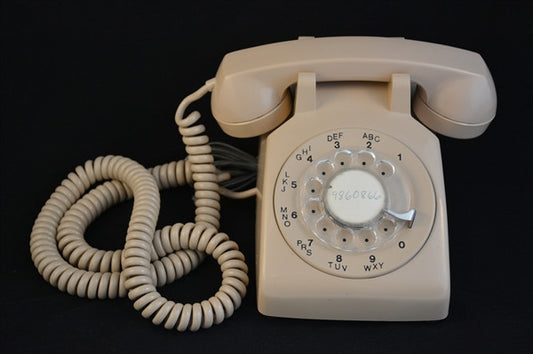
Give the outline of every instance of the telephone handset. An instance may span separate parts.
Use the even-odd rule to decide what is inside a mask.
[[[417,89],[413,99],[413,112],[422,123],[434,131],[456,138],[471,138],[482,134],[496,113],[496,95],[492,78],[482,58],[476,53],[445,46],[397,38],[339,37],[335,38],[306,38],[247,49],[226,55],[217,73],[212,98],[212,112],[225,133],[238,137],[261,136],[256,225],[258,308],[265,315],[302,318],[364,320],[435,320],[447,317],[450,292],[445,197],[438,139],[421,124],[411,117],[411,83],[416,83]],[[295,84],[294,104],[289,90]]]
[[[425,127],[455,138],[472,138],[484,132],[496,111],[496,93],[490,74],[480,55],[451,47],[396,38],[351,37],[305,38],[232,52],[223,59],[216,77],[181,102],[175,115],[189,158],[148,169],[128,158],[111,155],[90,160],[75,169],[52,194],[37,217],[30,238],[31,259],[46,281],[69,294],[90,298],[129,297],[144,317],[168,329],[193,330],[209,327],[234,314],[246,293],[248,267],[236,243],[219,230],[220,194],[233,197],[257,195],[256,248],[258,309],[265,315],[300,318],[352,320],[435,320],[447,317],[450,286],[444,185],[438,138]],[[228,176],[214,166],[213,149],[196,112],[184,115],[189,104],[211,91],[213,114],[224,132],[237,137],[261,136],[256,188],[237,193],[218,184]],[[222,284],[215,295],[206,300],[189,305],[165,299],[156,288],[178,279],[196,267],[207,254],[216,259],[222,272]],[[88,224],[108,207],[132,196],[135,200],[123,250],[105,251],[88,246],[83,234]],[[155,228],[159,209],[159,189],[180,186],[191,183],[195,190],[196,222]],[[412,83],[418,86],[411,100]],[[411,117],[411,101],[414,114],[422,124]]]
[[[317,82],[373,81],[390,82],[392,73],[409,73],[412,81],[420,86],[413,99],[415,114],[425,125],[444,135],[457,138],[470,138],[480,135],[487,127],[496,113],[496,92],[490,73],[482,58],[476,53],[447,46],[398,38],[354,37],[314,38],[305,37],[297,40],[261,46],[226,54],[218,70],[212,98],[212,111],[220,126],[230,135],[241,137],[255,136],[268,132],[283,122],[290,115],[292,104],[288,88],[297,82],[297,74],[303,72],[315,72]]]

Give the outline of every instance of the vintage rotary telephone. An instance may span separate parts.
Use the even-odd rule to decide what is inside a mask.
[[[482,58],[476,53],[441,45],[396,38],[356,37],[306,38],[228,53],[222,62],[215,77],[181,103],[175,115],[188,155],[187,160],[156,167],[149,171],[130,159],[117,156],[100,157],[76,168],[54,192],[35,222],[30,241],[33,261],[45,279],[63,291],[91,298],[128,296],[142,315],[155,323],[180,330],[206,328],[230,316],[240,304],[248,282],[247,267],[236,243],[219,231],[220,194],[235,197],[257,196],[256,245],[258,307],[261,313],[271,316],[321,319],[409,321],[441,319],[447,317],[450,287],[445,195],[438,138],[426,128],[454,138],[472,138],[482,134],[496,114],[496,95],[492,78]],[[237,193],[219,185],[228,175],[215,168],[212,149],[196,111],[183,118],[187,105],[212,90],[212,112],[222,129],[232,137],[261,136],[256,188]],[[211,298],[195,304],[176,303],[161,296],[156,288],[189,273],[207,254],[217,259],[223,275],[220,290]],[[86,226],[108,206],[134,195],[135,199],[124,250],[105,251],[92,248],[82,239]],[[187,184],[195,185],[196,223],[178,224],[154,231],[160,204],[158,189]],[[84,194],[94,183],[109,180]]]

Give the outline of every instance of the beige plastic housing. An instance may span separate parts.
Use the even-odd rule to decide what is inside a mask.
[[[299,72],[315,72],[317,82],[344,81],[371,81],[388,82],[393,73],[408,73],[419,88],[414,98],[413,108],[417,118],[434,131],[454,138],[471,138],[482,134],[496,114],[496,92],[491,76],[483,60],[477,53],[442,45],[397,38],[363,37],[332,37],[328,38],[308,38],[260,46],[230,53],[225,56],[218,70],[211,103],[213,114],[224,131],[230,135],[238,137],[248,137],[261,135],[280,125],[292,112],[292,101],[288,91],[289,87],[296,83]]]
[[[450,287],[445,197],[440,151],[438,139],[410,115],[409,94],[409,76],[404,74],[390,76],[387,80],[391,84],[362,82],[314,84],[313,73],[299,74],[294,116],[270,134],[261,138],[257,207],[256,236],[257,285],[258,311],[269,316],[316,319],[397,321],[436,320],[445,318],[448,313]],[[283,236],[277,223],[274,199],[276,186],[285,183],[279,181],[282,169],[289,156],[294,156],[294,151],[311,138],[334,129],[342,130],[351,128],[376,131],[393,137],[414,153],[424,166],[431,180],[434,192],[427,195],[434,207],[418,209],[413,228],[417,228],[417,222],[422,219],[433,220],[429,233],[414,256],[407,263],[385,274],[363,278],[348,278],[327,273],[305,261],[305,255],[298,255]],[[295,176],[290,176],[298,186],[303,182]],[[333,251],[343,256],[349,256],[349,252]],[[300,236],[306,239],[312,239],[311,233]],[[375,143],[372,148],[379,152],[379,143]],[[419,193],[415,185],[409,193]],[[342,142],[348,145],[352,142]]]

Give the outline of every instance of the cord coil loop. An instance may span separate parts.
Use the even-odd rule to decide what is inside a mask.
[[[183,120],[182,115],[188,104],[202,96],[214,87],[213,81],[186,98],[177,109],[176,120],[188,154],[187,160],[172,162],[147,170],[135,161],[124,157],[111,155],[97,158],[75,168],[52,194],[37,217],[30,236],[30,249],[34,264],[45,280],[62,291],[82,297],[103,299],[129,296],[144,318],[151,318],[154,324],[163,324],[166,329],[175,328],[179,331],[207,328],[231,316],[240,305],[248,284],[248,268],[238,247],[226,234],[218,232],[220,213],[220,198],[217,172],[204,126],[196,124],[201,115],[195,111]],[[161,296],[156,287],[170,283],[190,273],[208,254],[218,261],[222,274],[222,283],[217,293],[209,299],[193,304],[176,303]],[[132,197],[134,202],[123,250],[107,251],[96,249],[86,242],[83,235],[89,224],[109,207]],[[155,231],[160,204],[159,189],[194,184],[196,214],[195,223],[175,224]],[[91,186],[99,182],[104,182],[88,192]]]

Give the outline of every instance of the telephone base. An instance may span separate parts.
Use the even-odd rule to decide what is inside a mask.
[[[318,86],[316,92],[316,110],[297,112],[292,119],[261,140],[257,202],[256,238],[257,286],[258,311],[267,316],[309,319],[382,321],[424,321],[445,319],[448,313],[450,290],[448,239],[444,185],[438,139],[410,116],[409,112],[395,112],[390,110],[386,97],[391,93],[384,84],[336,84]],[[308,204],[315,200],[308,196],[306,166],[310,166],[312,174],[328,174],[327,169],[316,170],[313,166],[321,166],[321,161],[336,161],[337,157],[329,157],[322,146],[336,147],[327,137],[344,139],[345,147],[365,145],[365,131],[380,136],[380,141],[372,149],[373,153],[387,152],[400,174],[400,167],[409,172],[410,186],[396,188],[399,194],[408,192],[417,215],[413,225],[405,227],[404,235],[387,244],[366,249],[356,249],[364,245],[345,250],[333,242],[337,239],[314,235],[316,228],[304,227]],[[333,131],[329,121],[324,117],[336,117],[337,130]],[[332,224],[318,230],[325,232],[340,227]],[[295,138],[294,132],[303,137],[314,137],[307,140]],[[319,207],[312,207],[311,213],[319,214]],[[310,156],[312,151],[312,162],[298,155]],[[304,90],[299,93],[314,94],[313,90]],[[290,156],[284,162],[280,156]],[[397,208],[400,212],[411,208]],[[312,176],[313,181],[321,178]],[[360,127],[373,127],[364,130]]]

